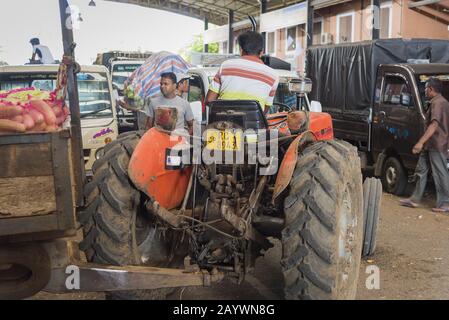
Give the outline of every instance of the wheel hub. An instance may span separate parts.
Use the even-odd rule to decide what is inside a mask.
[[[393,186],[396,184],[397,178],[397,173],[395,168],[391,167],[389,167],[386,171],[386,180],[389,186]]]

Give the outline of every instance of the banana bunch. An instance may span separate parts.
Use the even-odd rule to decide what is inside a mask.
[[[137,110],[141,110],[144,106],[144,100],[137,94],[135,94],[135,90],[133,86],[132,87],[131,85],[124,88],[124,94],[125,100],[129,107],[130,107]]]

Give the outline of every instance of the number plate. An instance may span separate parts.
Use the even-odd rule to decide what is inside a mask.
[[[227,130],[227,131],[208,130],[206,137],[207,139],[206,148],[210,150],[232,151],[236,151],[240,150],[241,146],[242,136],[242,132],[235,132]]]

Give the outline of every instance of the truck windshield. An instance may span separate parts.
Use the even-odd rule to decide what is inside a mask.
[[[425,85],[426,83],[430,77],[435,77],[441,80],[443,84],[443,90],[442,94],[449,102],[449,74],[421,74],[416,76],[417,78],[418,87],[423,106],[427,111],[428,105],[428,100],[425,96]]]
[[[87,72],[77,74],[79,97],[79,101],[81,117],[112,117],[112,107],[108,80],[106,74],[91,72]],[[56,73],[10,73],[8,74],[0,74],[0,90],[10,90],[25,87],[34,87],[37,89],[51,91],[55,89],[56,85]]]
[[[120,90],[124,89],[123,88],[124,83],[128,78],[135,70],[141,66],[141,64],[131,64],[117,65],[117,64],[113,66],[112,75],[112,81],[115,86]]]

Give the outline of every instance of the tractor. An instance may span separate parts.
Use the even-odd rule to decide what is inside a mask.
[[[350,144],[333,138],[332,118],[326,113],[292,109],[280,104],[278,113],[266,115],[256,101],[215,101],[209,104],[205,126],[197,126],[193,135],[172,131],[177,115],[168,110],[161,110],[155,117],[156,126],[145,132],[127,132],[105,147],[104,155],[93,164],[93,180],[84,187],[86,203],[78,218],[83,227],[84,240],[79,245],[90,263],[124,266],[128,265],[194,269],[211,273],[221,272],[238,285],[254,270],[256,260],[272,247],[274,239],[280,240],[282,247],[281,267],[284,280],[285,299],[355,299],[363,242],[363,198],[362,177],[357,149]],[[163,289],[108,292],[110,299],[164,299],[175,289]],[[292,92],[300,93],[303,84],[291,83]]]

